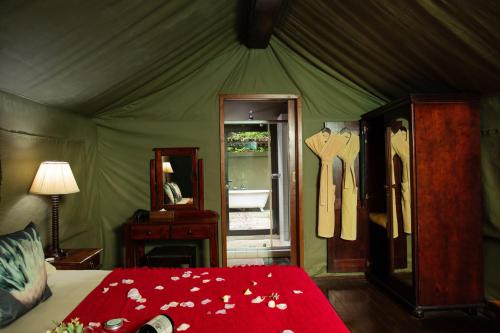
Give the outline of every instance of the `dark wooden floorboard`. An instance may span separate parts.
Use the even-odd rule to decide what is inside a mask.
[[[460,310],[426,312],[424,318],[418,319],[411,315],[411,310],[394,298],[362,278],[347,279],[343,278],[315,278],[315,282],[329,300],[338,314],[352,333],[420,333],[424,332],[441,333],[489,333],[500,332],[500,320],[480,313],[475,316]]]

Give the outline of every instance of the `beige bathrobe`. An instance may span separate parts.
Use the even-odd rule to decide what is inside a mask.
[[[391,145],[392,157],[397,154],[400,158],[402,162],[402,184],[401,182],[402,200],[401,204],[402,206],[403,228],[405,233],[411,234],[411,202],[410,179],[410,157],[408,133],[400,130],[391,136]],[[392,210],[393,228],[393,236],[394,238],[398,237],[397,220],[395,195],[393,187],[392,203],[393,211]],[[395,184],[394,167],[392,166],[392,184]]]
[[[342,202],[342,209],[341,214],[342,220],[341,235],[340,237],[345,240],[356,240],[357,236],[357,208],[358,188],[356,185],[354,162],[360,150],[360,143],[359,136],[350,132],[341,135],[347,138],[346,146],[339,152],[338,156],[343,162]]]
[[[334,211],[335,193],[335,186],[333,183],[333,161],[339,152],[345,147],[348,140],[345,136],[339,134],[324,132],[319,132],[305,140],[306,145],[316,154],[320,157],[321,161],[320,190],[318,212],[318,236],[330,238],[334,236],[334,229],[335,215]]]

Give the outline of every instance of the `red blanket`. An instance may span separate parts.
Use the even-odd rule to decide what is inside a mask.
[[[297,267],[283,266],[255,266],[251,267],[221,268],[161,269],[148,268],[117,269],[112,272],[67,316],[65,322],[78,316],[84,324],[93,326],[95,332],[101,332],[103,323],[111,318],[122,318],[126,320],[123,331],[132,332],[156,315],[163,313],[167,314],[173,319],[176,330],[180,327],[187,328],[186,332],[220,333],[225,332],[245,333],[288,332],[307,332],[322,333],[349,332],[326,298],[304,271]],[[269,307],[269,300],[274,300],[275,307]],[[226,303],[223,299],[224,295],[230,296]]]

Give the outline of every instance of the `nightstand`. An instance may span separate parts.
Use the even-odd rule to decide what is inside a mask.
[[[101,265],[100,262],[100,254],[103,250],[99,248],[84,248],[80,249],[64,249],[68,254],[64,257],[58,258],[51,262],[49,262],[59,270],[78,270],[95,269],[99,269]]]

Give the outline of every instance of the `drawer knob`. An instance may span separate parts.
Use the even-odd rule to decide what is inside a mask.
[[[187,233],[188,235],[192,235],[193,233],[191,228],[189,228]]]

